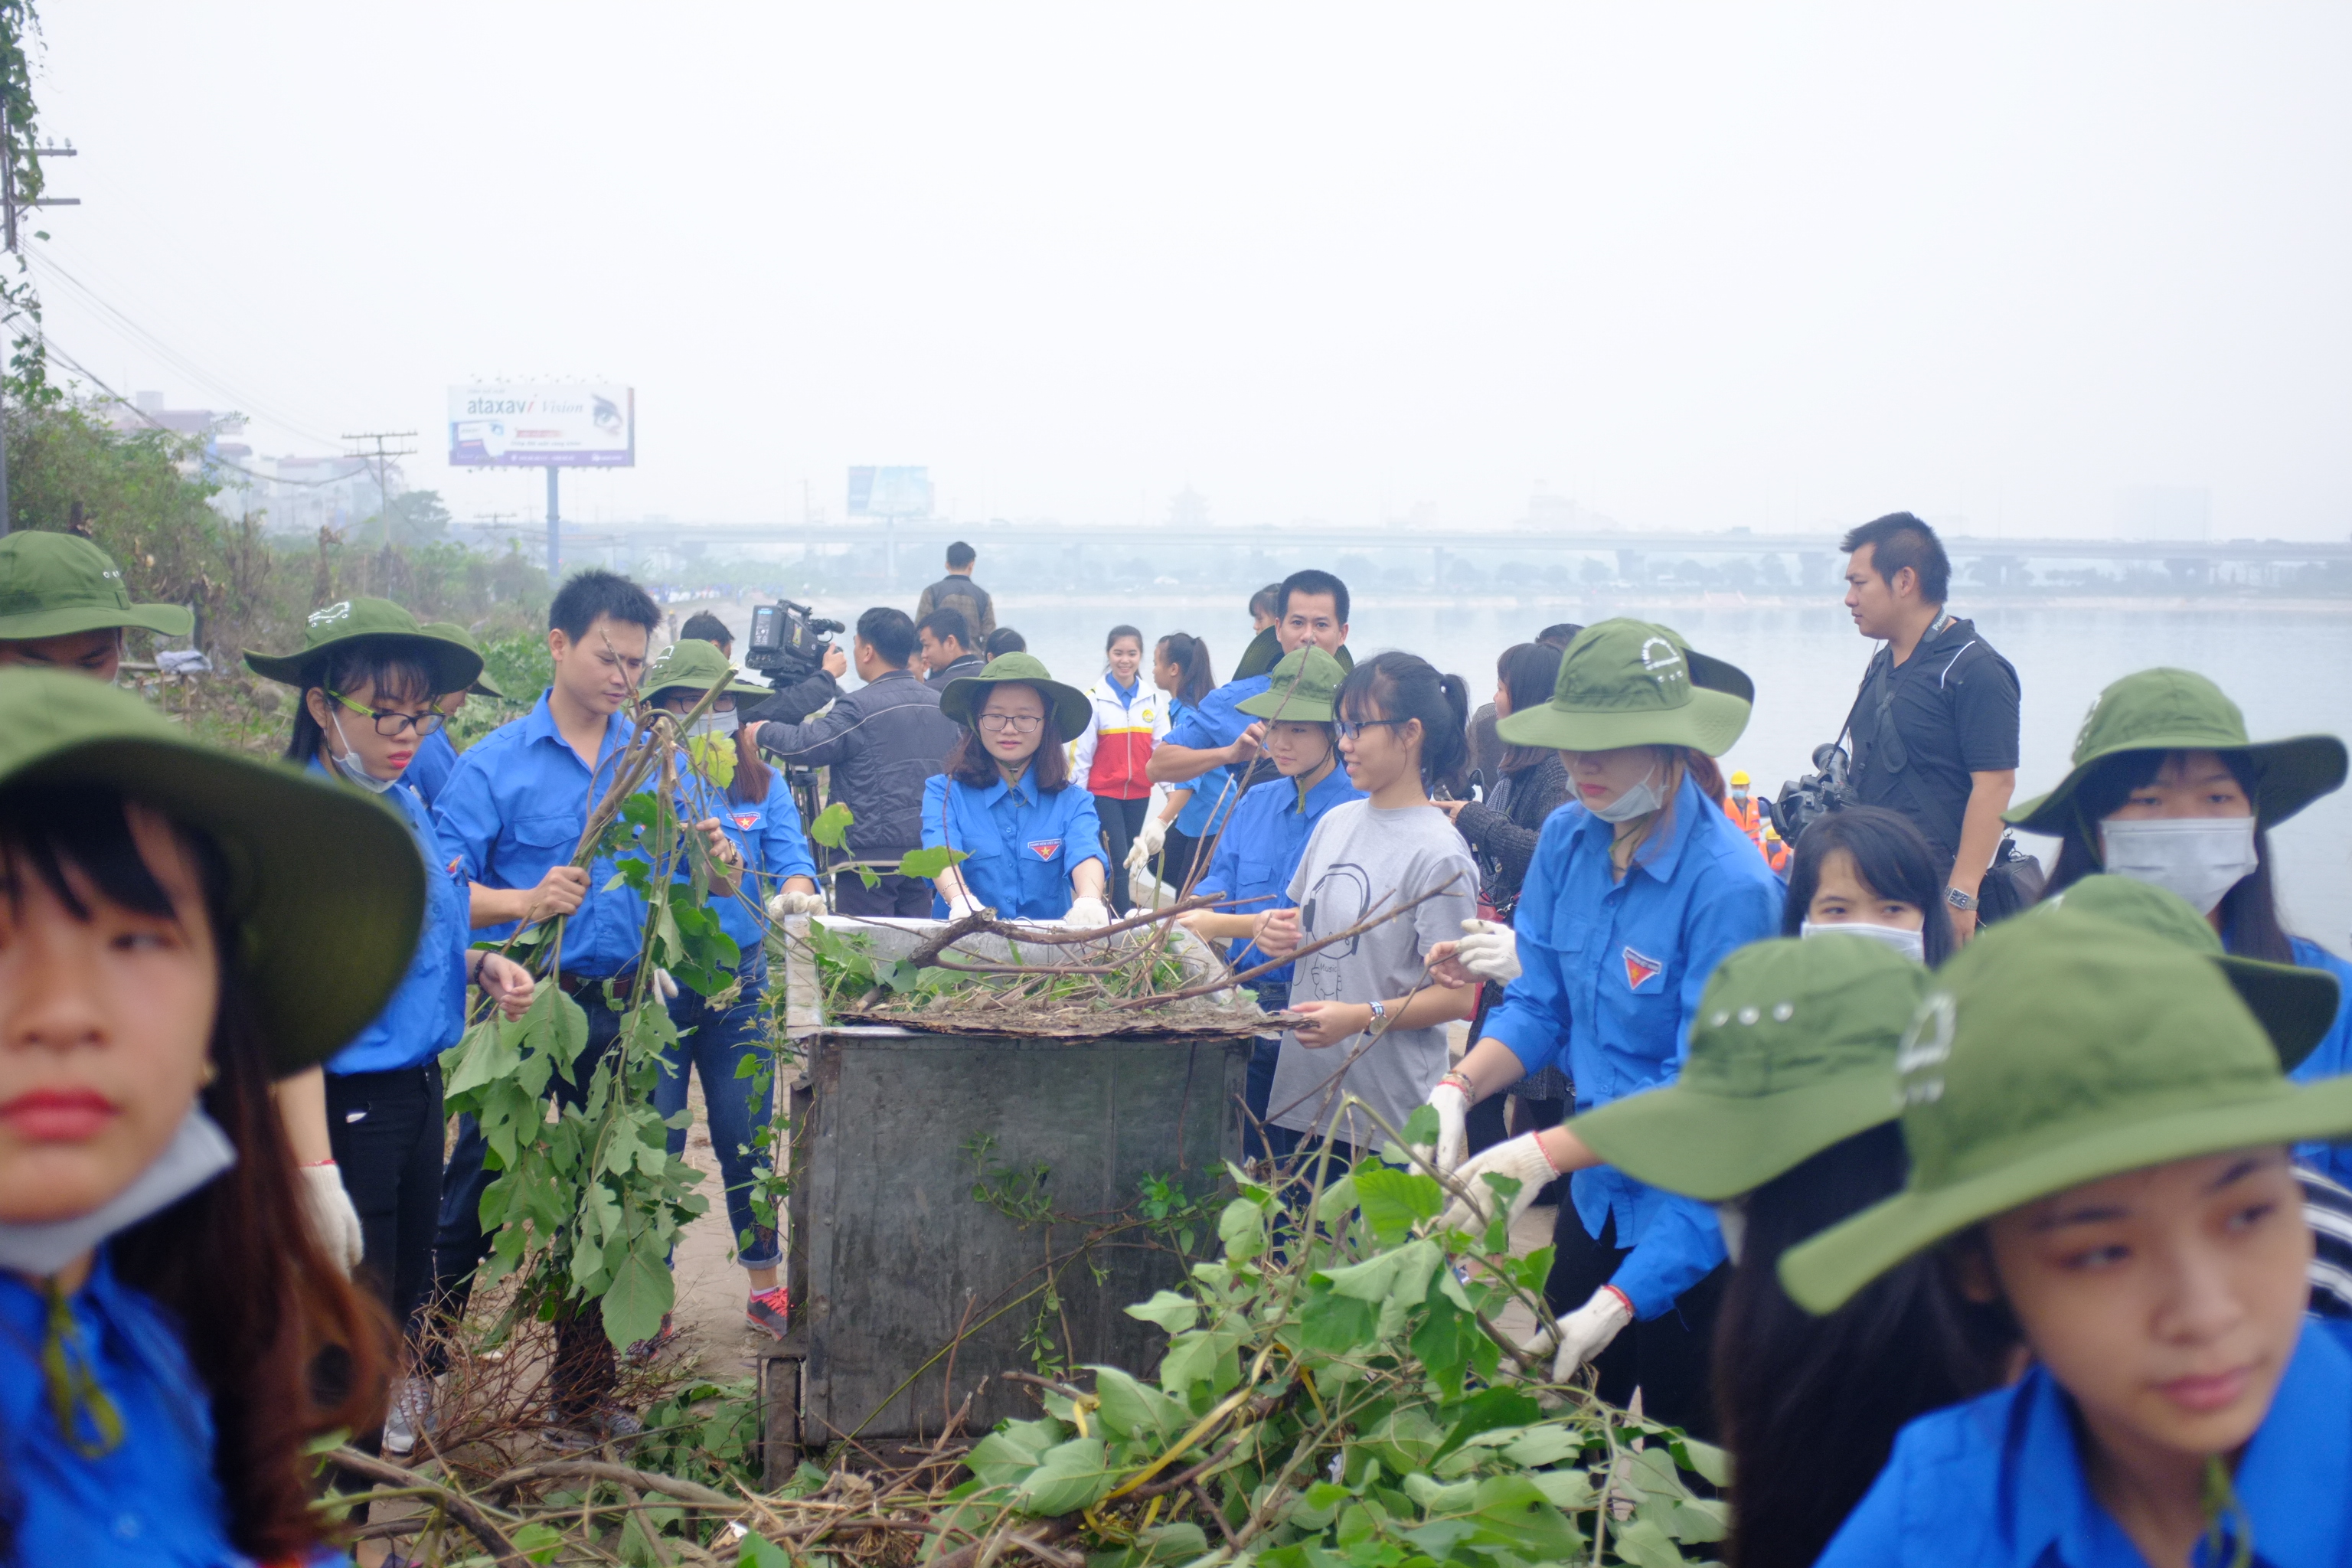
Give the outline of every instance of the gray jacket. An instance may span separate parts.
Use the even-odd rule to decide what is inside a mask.
[[[893,671],[840,697],[830,710],[803,724],[765,723],[757,734],[761,753],[786,766],[830,766],[833,771],[829,797],[847,805],[855,818],[847,835],[847,847],[858,856],[894,856],[921,846],[921,805],[926,779],[943,771],[943,760],[961,730],[940,711],[939,694],[905,671]]]
[[[947,685],[959,679],[981,674],[986,666],[986,660],[977,654],[966,654],[942,668],[925,677],[925,683],[936,691],[943,692]]]

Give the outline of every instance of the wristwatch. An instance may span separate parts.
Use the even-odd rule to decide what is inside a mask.
[[[1945,894],[1946,901],[1954,909],[1964,911],[1973,911],[1979,908],[1979,900],[1978,897],[1953,887],[1948,887]]]
[[[1369,1004],[1373,1022],[1377,1024],[1387,1018],[1387,1008],[1384,1001],[1375,1000]]]

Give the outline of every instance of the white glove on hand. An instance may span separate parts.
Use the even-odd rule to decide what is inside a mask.
[[[364,1248],[362,1223],[342,1184],[338,1167],[331,1161],[324,1163],[300,1166],[301,1184],[299,1191],[305,1216],[322,1249],[347,1278],[363,1258]]]
[[[767,901],[766,910],[772,919],[781,920],[789,916],[822,914],[826,911],[822,893],[786,890],[776,893]]]
[[[1132,841],[1125,860],[1125,866],[1129,874],[1139,874],[1147,871],[1151,858],[1162,850],[1169,828],[1167,821],[1156,816],[1148,816],[1142,828]]]
[[[1454,956],[1464,967],[1480,978],[1507,985],[1520,976],[1523,970],[1517,957],[1516,933],[1508,924],[1468,918],[1461,922],[1465,936],[1457,942]]]
[[[1436,1111],[1439,1121],[1439,1134],[1433,1153],[1429,1157],[1440,1171],[1451,1173],[1466,1155],[1466,1117],[1471,1102],[1468,1095],[1456,1081],[1443,1081],[1431,1091],[1426,1103]]]
[[[1483,1231],[1493,1216],[1497,1194],[1482,1178],[1488,1174],[1515,1178],[1521,1185],[1510,1201],[1508,1218],[1513,1224],[1533,1205],[1540,1189],[1559,1173],[1538,1142],[1538,1133],[1528,1132],[1495,1146],[1462,1164],[1451,1173],[1470,1194],[1475,1208],[1460,1198],[1454,1198],[1441,1217],[1442,1227],[1472,1232]]]
[[[1559,1344],[1552,1369],[1552,1380],[1562,1384],[1570,1381],[1580,1367],[1602,1352],[1634,1315],[1627,1298],[1614,1287],[1604,1285],[1596,1290],[1585,1305],[1558,1319],[1551,1332]]]
[[[1103,900],[1094,897],[1079,897],[1075,900],[1060,923],[1065,927],[1075,930],[1099,930],[1110,924],[1109,911]]]
[[[653,985],[656,995],[665,1005],[674,1001],[678,994],[679,987],[673,975],[667,969],[656,966],[653,973]]]
[[[961,920],[982,912],[984,907],[970,896],[968,892],[956,894],[948,900],[948,917],[950,921]]]

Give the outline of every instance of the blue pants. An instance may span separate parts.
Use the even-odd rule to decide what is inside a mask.
[[[701,1077],[709,1131],[725,1184],[724,1200],[743,1268],[774,1268],[782,1258],[774,1227],[756,1225],[751,1200],[754,1169],[769,1163],[769,1131],[774,1089],[773,1056],[766,1042],[765,963],[757,953],[746,969],[738,1002],[725,1010],[712,1010],[705,998],[684,987],[667,1007],[681,1037],[664,1056],[655,1104],[667,1120],[688,1106],[689,1068]],[[667,1133],[669,1153],[684,1152],[688,1131],[674,1126]],[[755,1062],[754,1076],[738,1076],[745,1061]]]
[[[1255,1161],[1268,1157],[1272,1151],[1268,1146],[1268,1135],[1278,1130],[1261,1127],[1270,1111],[1271,1092],[1280,1055],[1281,1038],[1277,1036],[1264,1036],[1255,1037],[1247,1073],[1244,1101],[1248,1113],[1243,1123],[1243,1144],[1245,1161]]]

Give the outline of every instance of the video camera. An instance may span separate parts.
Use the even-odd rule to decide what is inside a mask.
[[[1793,848],[1801,831],[1823,815],[1856,804],[1849,757],[1843,747],[1833,742],[1816,748],[1811,756],[1817,773],[1807,773],[1795,782],[1784,784],[1777,799],[1763,803],[1781,842]]]
[[[747,666],[766,675],[776,689],[810,678],[821,668],[828,635],[845,631],[845,622],[814,616],[809,606],[790,600],[754,607],[744,660]]]

